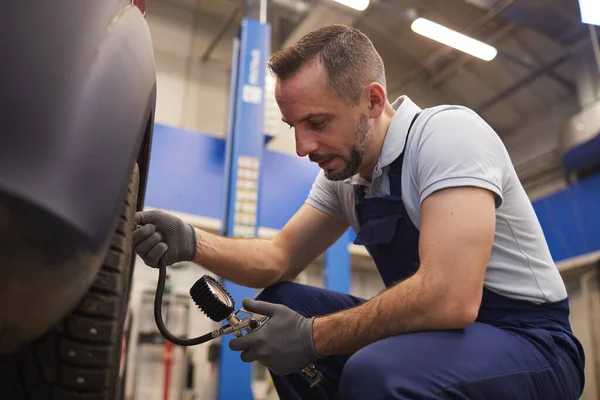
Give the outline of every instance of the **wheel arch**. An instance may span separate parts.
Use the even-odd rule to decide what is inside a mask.
[[[40,209],[73,228],[97,251],[102,248],[112,231],[124,199],[133,164],[137,161],[142,175],[139,208],[143,207],[145,187],[147,181],[156,97],[156,76],[152,43],[148,26],[140,11],[125,0],[109,2],[77,2],[58,0],[54,2],[38,3],[33,9],[22,2],[10,2],[0,16],[0,26],[10,34],[0,35],[0,52],[7,55],[0,80],[0,107],[11,112],[0,113],[0,123],[3,133],[0,137],[0,191]],[[33,24],[42,25],[35,29],[22,29]]]

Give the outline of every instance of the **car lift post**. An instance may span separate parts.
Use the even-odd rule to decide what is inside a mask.
[[[225,171],[225,202],[223,228],[222,234],[231,237],[257,237],[259,178],[260,162],[265,141],[264,134],[264,119],[265,105],[264,100],[265,76],[267,72],[267,60],[269,56],[271,28],[265,21],[263,8],[265,3],[261,2],[261,21],[249,18],[243,18],[238,36],[234,39],[230,88],[229,117],[226,144]],[[252,364],[242,362],[239,353],[228,350],[229,334],[221,338],[220,360],[218,384],[218,399],[252,400]],[[225,280],[224,285],[239,306],[244,297],[255,298],[256,291]]]

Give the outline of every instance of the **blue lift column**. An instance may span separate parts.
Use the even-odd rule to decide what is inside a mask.
[[[223,235],[240,238],[257,236],[257,223],[259,170],[264,143],[264,97],[265,77],[270,49],[270,25],[246,17],[242,22],[238,36],[234,39],[231,79],[228,128],[226,144],[225,187],[225,201]],[[252,364],[241,362],[240,352],[232,352],[229,348],[230,334],[222,337],[220,353],[220,366],[218,386],[218,399],[252,400]],[[224,285],[236,302],[236,309],[240,308],[244,297],[254,298],[256,293],[255,289],[243,287],[225,280]]]
[[[348,230],[325,252],[325,288],[342,293],[350,293],[351,289],[351,256],[349,252],[348,246],[352,241],[352,231]]]

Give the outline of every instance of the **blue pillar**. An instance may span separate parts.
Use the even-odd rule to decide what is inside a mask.
[[[350,293],[351,285],[351,258],[348,250],[348,246],[351,242],[351,231],[346,231],[337,242],[328,249],[325,254],[325,286],[327,289],[344,293]]]
[[[223,234],[232,237],[255,237],[257,233],[258,188],[260,163],[264,142],[264,93],[266,66],[270,48],[270,26],[248,18],[242,20],[239,34],[234,41],[232,65],[228,129],[226,145],[225,186],[225,202]],[[252,364],[242,362],[239,353],[229,350],[230,335],[222,337],[220,356],[220,369],[218,387],[218,399],[253,400],[251,387],[252,375]],[[244,297],[255,298],[255,290],[224,281],[224,286],[234,298],[238,309]]]

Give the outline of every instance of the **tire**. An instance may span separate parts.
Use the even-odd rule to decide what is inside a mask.
[[[31,344],[18,354],[0,359],[0,399],[7,400],[117,400],[122,392],[120,387],[121,353],[125,321],[128,305],[133,263],[131,238],[136,208],[139,179],[139,172],[136,164],[129,186],[125,202],[103,264],[91,287],[75,309],[68,314],[55,328]]]

